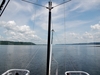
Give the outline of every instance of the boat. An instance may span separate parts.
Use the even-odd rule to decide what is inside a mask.
[[[34,3],[31,4],[33,4],[41,6],[47,8],[49,11],[48,26],[48,34],[47,47],[47,62],[46,71],[46,75],[51,75],[51,68],[52,54],[52,45],[51,41],[52,43],[51,36],[51,11],[53,8],[63,4],[67,2],[72,1],[70,0],[60,4],[53,7],[52,8],[52,4],[51,0],[48,2],[48,7],[45,7],[45,6]],[[3,75],[29,75],[30,73],[30,71],[25,69],[11,69],[7,71],[2,74]],[[75,74],[80,75],[90,75],[86,72],[82,71],[67,71],[66,70],[65,75],[77,75]],[[32,3],[25,0],[22,0],[29,3]],[[56,59],[55,61],[57,62]],[[53,29],[52,31],[54,31]],[[56,74],[57,74],[57,73],[56,72]]]

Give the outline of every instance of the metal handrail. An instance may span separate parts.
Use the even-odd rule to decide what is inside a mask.
[[[66,75],[78,74],[80,75],[84,74],[89,75],[87,72],[81,71],[66,71],[65,74]]]
[[[24,71],[28,72],[24,75],[29,75],[30,73],[30,71],[25,69],[12,69],[8,70],[1,75],[9,75],[10,72],[15,71],[15,72],[20,71]]]

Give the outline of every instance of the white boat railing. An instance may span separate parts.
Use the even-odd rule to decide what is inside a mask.
[[[66,70],[65,75],[90,75],[86,72],[82,71],[67,71]]]
[[[30,73],[30,71],[25,69],[12,69],[8,70],[1,75],[16,75],[16,73],[19,75],[29,75]]]

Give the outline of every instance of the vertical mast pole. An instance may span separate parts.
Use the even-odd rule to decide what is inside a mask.
[[[49,7],[46,8],[49,10],[48,23],[48,35],[47,48],[47,70],[46,68],[47,72],[46,70],[46,75],[50,75],[51,65],[51,53],[50,55],[51,51],[50,52],[51,48],[50,50],[51,44],[51,9],[53,9],[52,4],[51,0],[49,3]]]

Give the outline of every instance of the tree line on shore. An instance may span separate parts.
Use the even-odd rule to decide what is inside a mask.
[[[35,43],[29,42],[21,42],[9,41],[0,41],[0,45],[37,45]]]

